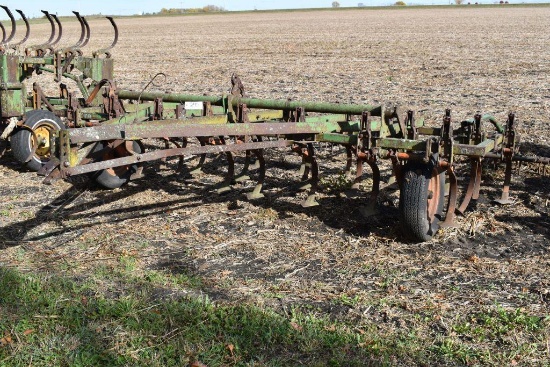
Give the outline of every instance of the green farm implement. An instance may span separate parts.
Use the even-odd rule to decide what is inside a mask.
[[[220,96],[212,96],[141,91],[119,89],[113,79],[113,62],[109,50],[117,44],[118,30],[113,18],[107,17],[114,29],[114,40],[111,45],[85,56],[82,49],[90,40],[90,28],[85,18],[74,12],[81,26],[81,38],[71,47],[55,48],[62,35],[62,25],[55,15],[44,12],[51,25],[51,36],[41,45],[22,47],[29,35],[29,26],[24,14],[18,11],[26,25],[26,33],[21,41],[13,43],[16,22],[8,8],[4,7],[11,20],[11,33],[7,36],[4,27],[0,56],[1,79],[0,100],[2,137],[9,140],[14,158],[30,170],[44,176],[47,183],[77,175],[88,174],[104,188],[117,188],[143,175],[144,162],[179,157],[178,170],[184,170],[190,156],[198,156],[198,164],[187,169],[192,173],[199,172],[208,154],[224,155],[227,163],[227,173],[219,192],[228,191],[235,182],[249,179],[248,170],[257,169],[257,180],[253,190],[246,195],[249,200],[261,198],[266,172],[265,150],[284,147],[302,158],[301,181],[309,193],[302,206],[317,206],[316,195],[319,189],[319,169],[316,151],[320,142],[343,146],[346,153],[345,172],[350,175],[355,164],[354,188],[362,183],[364,165],[368,165],[372,173],[372,188],[365,202],[366,214],[374,213],[382,183],[379,164],[383,159],[391,162],[393,179],[400,191],[400,208],[404,233],[422,241],[430,239],[441,226],[453,225],[455,214],[464,213],[470,201],[479,197],[483,159],[498,160],[505,164],[504,186],[499,203],[508,204],[513,162],[549,164],[550,158],[519,155],[515,115],[511,112],[502,123],[492,116],[477,114],[470,119],[452,123],[450,109],[443,115],[437,127],[431,127],[412,112],[382,105],[361,105],[247,98],[239,76],[232,75],[230,92]],[[59,86],[59,97],[47,96],[36,82],[32,86],[32,92],[27,93],[26,81],[36,74],[49,73]],[[459,206],[455,158],[466,156],[471,168],[469,183]],[[237,173],[235,151],[244,153],[244,167]],[[64,78],[76,82],[77,90],[71,91],[63,82]]]

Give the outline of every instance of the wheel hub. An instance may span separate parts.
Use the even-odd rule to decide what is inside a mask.
[[[42,125],[37,128],[34,131],[37,139],[37,143],[36,154],[41,157],[50,157],[50,140],[52,128],[47,125]]]

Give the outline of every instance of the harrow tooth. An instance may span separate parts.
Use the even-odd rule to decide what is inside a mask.
[[[362,181],[363,167],[363,161],[361,158],[357,158],[356,167],[356,176],[353,183],[352,188],[358,190]]]
[[[249,200],[253,200],[265,197],[265,196],[261,191],[263,187],[263,184],[256,184],[252,192],[246,194],[247,199]]]
[[[231,186],[226,183],[223,183],[223,185],[217,189],[216,188],[216,193],[219,195],[228,193],[229,192],[232,190]]]
[[[391,186],[396,188],[394,189],[398,189],[398,183],[396,178],[395,175],[392,175],[388,180],[386,183],[386,187],[390,187]]]
[[[302,157],[302,164],[300,165],[299,174],[300,175],[302,176],[301,181],[305,181],[308,179],[310,166],[309,164],[305,162],[305,157]]]
[[[512,168],[512,159],[511,155],[507,155],[506,160],[505,175],[503,188],[501,198],[494,201],[497,203],[503,205],[508,205],[514,203],[514,201],[510,199],[509,194],[511,180]]]
[[[238,183],[243,182],[250,180],[250,176],[241,174],[239,174],[239,175],[235,177],[234,182]]]
[[[372,190],[371,190],[367,205],[360,208],[362,215],[366,217],[371,216],[377,213],[377,202],[380,191],[380,185],[381,181],[380,174],[380,170],[377,164],[374,156],[370,153],[360,152],[356,149],[349,148],[347,156],[349,161],[350,155],[355,151],[357,156],[356,161],[356,173],[354,181],[350,189],[345,192],[345,196],[349,198],[356,198],[362,196],[361,186],[363,171],[363,163],[366,162],[371,167],[372,173]]]
[[[43,166],[41,168],[37,173],[37,175],[42,176],[48,176],[58,167],[60,162],[56,158],[52,158]]]
[[[311,172],[311,178],[308,184],[301,187],[303,188],[308,187],[309,191],[307,199],[302,203],[302,207],[307,207],[316,206],[320,204],[316,200],[316,193],[318,189],[318,175],[319,171],[318,168],[318,164],[315,155],[315,151],[312,143],[307,143],[307,150],[305,156],[309,165]]]
[[[2,38],[1,43],[4,44],[5,42],[6,35],[6,31],[4,26],[0,21],[0,28],[2,32]]]
[[[353,161],[353,151],[352,146],[348,144],[348,145],[345,146],[346,152],[346,164],[345,171],[344,171],[346,175],[351,175],[351,169]]]
[[[50,36],[47,41],[40,45],[35,47],[50,47],[55,37],[56,30],[54,21],[52,17],[49,13],[49,12],[45,10],[41,10],[41,11],[46,17],[50,23],[51,31]]]
[[[173,145],[177,148],[181,148],[182,146],[177,142],[175,138],[163,138],[164,143],[164,147],[165,149],[169,149],[170,147],[170,143],[175,144]],[[176,170],[178,173],[182,171],[184,162],[183,157],[181,154],[179,157],[178,155],[178,166]],[[165,157],[160,159],[160,167],[161,169],[165,167],[166,167],[166,165],[167,157]]]
[[[308,179],[311,165],[309,163],[307,157],[307,152],[306,148],[304,148],[302,144],[294,144],[291,149],[292,151],[297,153],[302,158],[302,162],[300,166],[299,173],[302,177],[301,176],[301,181],[305,181]]]
[[[202,168],[206,160],[206,154],[200,154],[199,162],[197,164],[194,168],[190,169],[188,173],[192,176],[196,177],[197,176],[201,175],[203,173]],[[208,140],[203,138],[198,138],[199,142],[201,146],[206,146]]]
[[[243,182],[251,179],[247,174],[249,170],[255,170],[260,168],[259,160],[255,160],[252,165],[251,162],[252,154],[256,155],[256,153],[250,150],[245,150],[245,162],[240,174],[235,178],[235,182]],[[258,137],[253,141],[261,142],[263,138]],[[245,142],[250,142],[250,138],[245,138]]]
[[[460,207],[456,209],[456,212],[463,216],[471,200],[472,199],[477,200],[479,197],[480,188],[482,171],[481,160],[480,158],[471,158],[471,167],[470,178],[466,193],[464,198]]]
[[[58,166],[56,166],[45,178],[42,182],[45,184],[49,185],[63,178],[63,175],[60,170]]]
[[[226,180],[231,184],[235,184],[235,162],[234,158],[233,153],[229,152],[226,152],[226,156],[228,161],[228,171]]]
[[[249,165],[248,170],[256,170],[260,168],[260,164],[257,160],[253,162]]]
[[[447,173],[449,177],[449,193],[448,198],[447,213],[444,222],[439,226],[445,228],[456,227],[455,216],[456,205],[458,188],[457,187],[457,179],[456,175],[452,166],[447,167]]]
[[[80,37],[78,41],[73,45],[68,48],[71,49],[75,49],[79,47],[80,47],[86,36],[86,27],[82,18],[79,13],[80,12],[74,11],[73,11],[79,23],[80,23],[81,31]]]
[[[259,174],[257,182],[253,191],[246,194],[248,200],[252,200],[262,198],[264,197],[264,194],[261,192],[265,178],[266,169],[265,160],[263,153],[263,149],[259,149],[251,152],[257,157],[256,163],[257,161],[259,168]]]
[[[201,167],[198,167],[194,169],[190,171],[189,170],[189,174],[193,176],[198,176],[202,174],[203,172]],[[201,154],[201,158],[202,160],[202,156]]]
[[[56,31],[54,20],[53,16],[49,12],[45,10],[41,10],[41,11],[47,19],[50,24],[50,29],[51,27],[50,34],[48,40],[40,44],[29,46],[25,50],[26,55],[30,55],[34,51],[38,57],[43,57],[46,53],[45,49],[48,49],[52,47],[53,41],[55,37]],[[27,26],[27,32],[31,31]],[[25,42],[26,36],[23,41],[19,43]]]
[[[117,44],[119,35],[118,28],[113,18],[114,17],[107,16],[106,19],[108,19],[112,26],[114,30],[114,37],[113,41],[110,46],[107,47],[93,52],[93,57],[97,57],[101,54],[105,54],[109,59],[112,55],[108,52]]]
[[[251,153],[249,150],[245,151],[245,160],[244,165],[241,171],[234,179],[235,182],[243,182],[249,180],[250,178],[247,174],[250,164],[250,159]]]
[[[182,173],[185,166],[185,157],[183,154],[179,156],[178,163],[178,167],[176,170],[177,173]],[[182,141],[180,145],[174,138],[173,142],[175,146],[176,145],[177,148],[183,148],[187,147],[187,138],[182,138]]]
[[[20,15],[25,24],[26,28],[26,31],[24,37],[18,42],[11,45],[13,47],[17,46],[24,43],[29,38],[30,32],[30,26],[28,20],[22,10],[16,9],[16,13],[17,11]]]
[[[79,47],[81,47],[81,48],[87,45],[90,39],[91,34],[90,27],[85,17],[82,17],[82,20],[84,24],[86,32],[85,37],[82,43]]]
[[[252,155],[252,151],[248,150],[245,151],[244,163],[243,167],[241,171],[235,178],[235,182],[243,182],[249,180],[250,180],[250,176],[248,176],[248,171],[254,168],[251,168],[250,163]],[[237,142],[240,143],[247,142],[251,142],[252,140],[248,136],[243,139],[241,137],[237,138]],[[261,141],[261,138],[259,138],[254,141]],[[231,77],[232,82],[234,77]]]
[[[307,181],[309,177],[310,174],[313,170],[312,162],[308,159],[310,157],[306,157],[306,161],[303,174],[302,173],[301,181]]]
[[[0,5],[0,7],[4,9],[10,19],[11,25],[11,30],[10,35],[6,38],[8,39],[4,38],[2,43],[7,44],[14,38],[16,30],[16,24],[15,19],[11,11],[8,7],[4,5]]]
[[[316,195],[314,194],[309,194],[306,200],[304,200],[300,205],[305,208],[317,206],[321,205],[316,201]]]
[[[136,172],[135,172],[131,175],[129,179],[130,181],[142,178],[146,175],[143,174],[143,167],[138,167]]]
[[[61,39],[63,32],[62,24],[57,16],[57,15],[52,13],[51,15],[57,24],[58,28],[58,33],[57,37],[51,44],[52,47],[56,45]]]
[[[367,206],[365,208],[367,214],[373,215],[377,213],[377,204],[378,198],[380,191],[380,182],[381,184],[380,170],[373,157],[372,157],[367,160],[367,162],[371,168],[372,172],[372,178],[373,180],[372,189],[369,197]]]
[[[449,182],[446,182],[445,185],[444,190],[445,190],[444,194],[447,198],[450,194],[450,186],[451,186]]]
[[[224,154],[226,154],[228,166],[228,170],[227,175],[225,181],[227,186],[230,187],[230,186],[235,184],[236,183],[235,178],[235,160],[232,152],[228,151]],[[220,137],[220,140],[221,144],[226,145],[226,140],[222,137]]]
[[[228,166],[228,173],[221,187],[216,190],[217,193],[220,194],[226,193],[232,190],[232,185],[236,184],[235,183],[234,176],[234,161],[231,152],[226,152],[226,154],[228,161],[229,165]]]
[[[494,200],[495,203],[502,205],[510,205],[514,203],[515,201],[509,198],[502,198]]]

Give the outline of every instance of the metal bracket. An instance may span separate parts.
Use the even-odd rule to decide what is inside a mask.
[[[162,120],[163,118],[164,107],[163,106],[163,102],[162,98],[155,98],[154,101],[154,112],[152,118],[152,120]]]
[[[186,114],[185,105],[183,104],[178,104],[175,109],[175,115],[176,119],[185,119]]]
[[[441,138],[440,145],[443,147],[442,152],[440,155],[440,159],[442,158],[446,159],[449,164],[452,165],[454,160],[453,153],[453,141],[451,121],[451,110],[446,108],[445,115],[443,121],[443,125],[441,129]]]
[[[247,112],[248,110],[246,104],[242,103],[239,103],[237,107],[236,118],[236,122],[239,123],[250,123]]]
[[[370,111],[363,111],[361,117],[361,128],[358,139],[357,152],[364,152],[371,149],[371,140],[372,134],[370,120],[371,115]]]
[[[406,119],[405,124],[407,127],[408,135],[407,133],[407,138],[409,139],[416,140],[417,134],[414,116],[414,112],[412,110],[408,110]]]
[[[41,103],[44,103],[47,107],[47,108],[50,112],[54,112],[54,108],[53,107],[46,97],[39,85],[35,82],[34,84],[33,82],[33,105],[34,109],[40,109],[41,107]]]
[[[59,155],[59,168],[62,174],[64,170],[70,167],[70,136],[68,130],[60,130],[59,133],[58,149]]]
[[[295,111],[294,118],[294,122],[305,122],[305,109],[302,107],[297,107]]]
[[[482,116],[480,114],[476,114],[474,117],[474,122],[472,138],[473,137],[474,144],[480,144],[482,141],[481,121]]]
[[[204,101],[203,103],[203,107],[202,116],[212,116],[213,114],[213,112],[211,104],[209,101]]]
[[[79,126],[80,125],[79,102],[76,92],[71,92],[68,96],[67,117],[69,121],[73,122],[75,126]]]

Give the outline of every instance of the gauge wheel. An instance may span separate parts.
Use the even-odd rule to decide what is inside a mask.
[[[58,116],[47,110],[33,110],[26,113],[25,118],[24,127],[19,128],[11,135],[10,142],[11,147],[15,160],[31,171],[38,171],[45,163],[49,161],[51,155],[50,140],[53,134],[57,131],[66,129],[64,125]],[[32,131],[36,137],[36,142],[34,137]],[[37,145],[35,150],[35,143]]]
[[[442,219],[445,197],[445,173],[437,170],[432,164],[428,164],[409,162],[404,168],[403,180],[400,195],[400,208],[404,231],[409,236],[420,241],[429,241],[439,228],[439,224]]]
[[[101,187],[108,189],[116,189],[129,182],[131,175],[137,171],[137,164],[130,165],[109,168],[93,173],[92,177]],[[132,155],[128,148],[132,150],[136,153],[142,153],[141,145],[136,141],[129,141],[123,142],[114,148],[108,148],[110,141],[101,141],[96,144],[92,151],[92,154],[102,152],[99,157],[96,157],[96,161],[102,161],[129,156]]]

